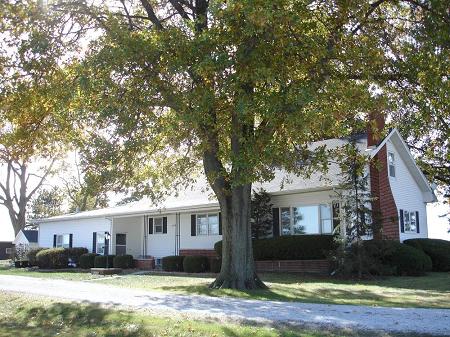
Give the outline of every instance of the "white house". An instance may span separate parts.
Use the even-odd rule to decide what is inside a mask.
[[[38,247],[38,231],[36,230],[20,230],[16,236],[13,242],[14,245],[17,246],[21,245],[26,246],[29,248],[34,248]]]
[[[155,205],[146,200],[122,206],[64,215],[36,221],[39,226],[39,247],[85,247],[100,254],[104,253],[106,244],[111,254],[131,254],[136,258],[150,256],[159,258],[170,255],[212,254],[214,243],[221,240],[221,222],[219,218],[219,205],[210,193],[197,188],[180,193],[178,197],[167,198],[162,204]],[[370,189],[377,199],[373,206],[380,209],[382,217],[382,236],[402,241],[409,238],[427,238],[426,204],[436,200],[432,189],[421,171],[417,166],[399,132],[395,128],[383,140],[375,141],[371,134],[359,137],[357,144],[360,150],[377,159],[381,165],[371,165],[367,170],[370,175]],[[301,226],[307,234],[331,234],[339,219],[339,199],[335,191],[340,185],[340,173],[338,165],[331,165],[328,172],[313,174],[308,180],[294,176],[286,178],[286,174],[280,170],[273,181],[255,186],[255,188],[262,187],[271,194],[273,206],[273,235],[297,235]],[[332,147],[343,145],[348,140],[340,139],[331,139],[314,144]],[[110,233],[112,240],[105,240],[105,232]],[[293,217],[294,212],[303,217]]]

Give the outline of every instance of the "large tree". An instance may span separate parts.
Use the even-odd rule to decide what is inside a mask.
[[[62,67],[64,63],[62,58],[68,51],[60,42],[60,22],[48,20],[47,13],[36,3],[31,1],[26,3],[12,3],[3,0],[0,4],[0,169],[0,204],[7,208],[16,235],[26,224],[27,207],[35,194],[55,168],[55,161],[63,151],[70,134],[69,119],[58,112],[67,111],[61,109],[71,92],[67,81],[68,75]]]
[[[321,138],[345,135],[352,129],[347,126],[366,118],[370,112],[388,109],[390,103],[389,84],[402,79],[403,74],[394,61],[391,46],[401,47],[409,44],[409,27],[421,24],[430,17],[440,21],[448,19],[448,13],[434,1],[310,1],[302,0],[216,1],[210,0],[130,1],[122,0],[93,3],[65,2],[48,7],[56,12],[64,11],[80,17],[96,27],[96,34],[79,66],[79,95],[77,102],[91,145],[87,155],[93,169],[108,173],[118,189],[129,189],[156,197],[193,180],[193,172],[202,168],[213,191],[219,202],[223,219],[223,239],[222,270],[211,287],[238,288],[254,288],[264,286],[255,274],[251,245],[250,206],[252,182],[272,180],[275,168],[283,168],[289,172],[306,175],[313,169],[326,169],[326,150],[321,147],[308,151],[308,144]],[[406,63],[406,69],[412,69],[415,63]]]

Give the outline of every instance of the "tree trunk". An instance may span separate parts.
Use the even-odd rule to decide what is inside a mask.
[[[253,256],[250,220],[251,188],[251,183],[231,189],[231,194],[219,197],[221,210],[223,242],[222,251],[222,264],[220,273],[216,279],[209,287],[213,288],[249,289],[266,288],[266,287],[256,274]]]

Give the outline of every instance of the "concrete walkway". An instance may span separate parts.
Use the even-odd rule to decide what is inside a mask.
[[[414,332],[420,334],[424,333],[450,336],[450,309],[431,309],[397,308],[339,305],[314,304],[291,302],[248,300],[225,297],[218,298],[198,295],[179,295],[160,292],[153,292],[142,290],[122,288],[90,282],[44,279],[19,276],[0,275],[0,290],[25,293],[82,302],[87,302],[124,307],[136,310],[147,310],[157,314],[181,313],[197,318],[215,318],[223,320],[234,320],[276,324],[307,325],[343,328],[379,330],[395,332]]]

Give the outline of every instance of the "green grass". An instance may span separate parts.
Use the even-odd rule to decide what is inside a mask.
[[[295,301],[317,303],[380,306],[418,307],[443,308],[450,308],[450,273],[432,273],[423,277],[393,277],[368,281],[348,280],[341,280],[330,278],[309,277],[295,274],[267,274],[260,275],[265,283],[269,286],[269,290],[242,291],[209,289],[208,284],[212,282],[212,278],[184,276],[146,275],[133,275],[112,279],[105,279],[98,282],[124,287],[138,288],[187,294],[199,294],[213,296],[228,296],[266,300]]]
[[[0,336],[40,337],[55,336],[67,337],[71,336],[84,337],[144,337],[159,336],[182,337],[337,337],[367,337],[371,336],[386,337],[413,336],[409,334],[390,334],[379,332],[360,332],[347,329],[339,330],[304,328],[270,327],[231,324],[212,321],[205,322],[190,319],[185,316],[169,317],[154,316],[120,310],[105,309],[97,305],[53,301],[49,299],[0,292]]]
[[[196,276],[142,275],[126,275],[115,278],[91,275],[90,273],[49,272],[28,271],[24,269],[0,269],[0,275],[4,274],[83,281],[96,279],[93,281],[121,287],[134,288],[185,294],[196,294],[212,296],[228,296],[266,300],[293,301],[316,303],[406,307],[450,308],[450,273],[431,273],[423,277],[391,277],[387,278],[361,281],[357,280],[342,280],[326,277],[315,277],[292,274],[274,274],[268,273],[260,276],[269,287],[268,290],[245,291],[225,290],[212,290],[207,287],[214,280],[210,277]]]

